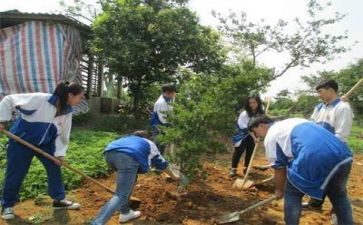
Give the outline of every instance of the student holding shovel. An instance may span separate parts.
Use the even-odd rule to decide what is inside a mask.
[[[58,158],[58,165],[14,140],[10,140],[7,150],[7,166],[3,191],[2,208],[2,218],[6,220],[13,219],[14,217],[13,207],[19,198],[18,194],[22,183],[27,173],[34,155],[39,159],[46,169],[48,177],[48,193],[53,200],[53,207],[57,208],[76,209],[80,208],[80,204],[66,200],[64,187],[61,176],[61,170],[60,166],[67,149],[71,128],[72,114],[72,110],[71,106],[78,105],[84,96],[84,90],[81,85],[74,83],[60,83],[56,88],[53,94],[41,93],[16,94],[5,96],[0,103],[0,132],[5,128],[4,123],[12,119],[12,115],[15,111],[19,111],[19,116],[12,126],[11,133],[21,137],[24,140],[42,149],[49,154]]]
[[[173,84],[164,84],[162,87],[162,93],[157,100],[154,105],[153,112],[150,121],[154,140],[158,135],[162,135],[162,130],[161,132],[160,127],[164,126],[168,126],[172,125],[167,121],[167,113],[171,111],[172,111],[172,103],[174,102],[176,91],[176,86]],[[158,148],[162,155],[163,155],[166,147],[164,144],[159,144],[161,143],[156,142],[156,144]]]
[[[303,119],[293,118],[275,122],[266,116],[262,116],[252,120],[249,125],[249,130],[254,132],[256,136],[264,138],[264,142],[266,157],[273,165],[276,189],[275,192],[276,197],[285,199],[284,205],[285,223],[289,225],[298,225],[302,207],[301,202],[304,194],[308,195],[316,199],[321,199],[326,192],[333,206],[333,209],[337,216],[338,224],[353,225],[352,210],[347,194],[346,187],[352,164],[352,154],[348,146],[330,132],[314,123]]]
[[[350,134],[352,126],[353,118],[353,113],[350,107],[349,103],[341,100],[338,96],[338,84],[333,80],[328,80],[320,83],[316,88],[320,98],[323,102],[317,105],[314,110],[313,114],[311,115],[311,119],[319,125],[326,129],[332,133],[343,142],[346,143],[346,139]],[[311,198],[309,202],[304,202],[303,205],[304,208],[311,207],[319,210],[324,202],[324,196],[321,200]]]
[[[251,119],[252,118],[259,115],[263,115],[265,113],[263,107],[261,99],[258,95],[248,96],[245,106],[245,110],[240,113],[237,123],[237,131],[232,139],[234,146],[234,151],[232,156],[232,160],[230,172],[230,177],[235,177],[237,173],[237,168],[242,154],[246,151],[245,156],[244,168],[243,172],[245,173],[250,162],[251,157],[254,149],[256,140],[250,135],[247,129],[248,124]]]
[[[175,181],[179,180],[179,177],[174,174],[168,167],[168,162],[163,157],[157,148],[154,142],[153,142],[148,139],[149,135],[146,131],[136,131],[131,135],[122,137],[111,142],[104,150],[105,159],[110,166],[116,170],[117,176],[117,183],[116,192],[113,196],[101,209],[91,225],[105,225],[107,222],[116,211],[120,211],[119,221],[123,223],[137,218],[141,215],[140,211],[134,211],[129,207],[128,202],[135,184],[138,173],[146,173],[149,169],[151,165],[165,172]]]
[[[11,120],[13,112],[18,111],[20,115],[14,123],[10,132],[20,137],[24,140],[42,149],[51,155],[57,157],[59,161],[58,165],[21,144],[10,139],[7,151],[7,165],[3,192],[2,211],[2,218],[6,220],[13,219],[14,217],[13,207],[19,198],[18,194],[22,183],[27,173],[34,155],[36,156],[44,166],[47,172],[48,178],[48,193],[53,200],[53,207],[57,208],[76,209],[80,208],[80,204],[66,200],[65,193],[60,166],[67,149],[71,129],[72,115],[72,110],[71,106],[78,105],[84,96],[84,90],[81,85],[74,83],[60,83],[56,88],[53,94],[40,93],[20,94],[7,95],[0,103],[0,132],[5,128],[4,122]]]

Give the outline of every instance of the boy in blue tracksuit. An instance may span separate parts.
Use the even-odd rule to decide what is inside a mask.
[[[141,215],[140,211],[134,211],[129,208],[128,201],[134,187],[136,179],[138,173],[144,174],[149,170],[150,166],[154,166],[159,170],[166,172],[173,180],[177,180],[180,178],[168,169],[168,163],[162,156],[153,142],[146,138],[149,135],[144,131],[138,131],[130,135],[115,140],[106,147],[104,152],[107,163],[117,171],[117,186],[115,195],[103,206],[92,223],[94,225],[104,225],[116,211],[120,211],[119,221],[123,223],[133,219],[137,218]]]
[[[151,120],[150,121],[152,129],[153,136],[154,140],[158,135],[162,134],[159,127],[165,126],[169,126],[170,124],[167,120],[167,113],[171,111],[172,109],[172,104],[174,100],[176,91],[176,89],[175,85],[171,84],[166,84],[162,86],[162,93],[157,100],[154,105],[153,112],[151,116]],[[165,145],[156,142],[158,148],[162,155],[163,154],[164,154],[165,149]]]
[[[350,134],[352,126],[354,116],[352,110],[350,106],[347,102],[341,100],[338,95],[338,84],[333,80],[328,80],[320,83],[316,88],[316,90],[322,102],[316,106],[312,115],[311,114],[311,119],[318,124],[335,135],[340,140],[345,143],[347,142],[347,138]],[[310,206],[314,208],[320,208],[324,202],[324,198],[321,200],[311,198],[309,202],[304,202],[303,205],[305,207]]]
[[[322,199],[325,192],[332,204],[338,220],[338,224],[345,225],[349,225],[353,224],[352,213],[352,209],[347,195],[346,186],[351,169],[352,161],[352,155],[350,149],[332,133],[312,122],[302,119],[293,118],[277,122],[273,122],[270,118],[263,116],[250,121],[249,130],[253,131],[257,137],[264,137],[264,143],[266,154],[266,158],[272,163],[275,170],[275,182],[276,188],[275,193],[278,198],[285,197],[284,207],[285,223],[289,225],[298,225],[302,207],[301,201],[304,194],[317,199]]]
[[[52,161],[42,156],[25,146],[11,139],[7,149],[7,164],[6,173],[3,191],[2,208],[2,218],[6,220],[14,219],[13,207],[20,197],[18,195],[23,181],[31,164],[33,157],[36,156],[44,166],[47,172],[48,178],[48,193],[54,199],[53,206],[56,208],[79,209],[80,204],[69,201],[65,199],[65,191],[61,176],[61,171],[60,167],[67,149],[71,129],[72,115],[72,110],[71,106],[78,105],[84,96],[84,90],[81,85],[74,83],[60,83],[56,88],[54,94],[41,93],[15,94],[6,96],[0,103],[0,131],[5,128],[5,122],[10,121],[14,112],[17,111],[20,115],[13,125],[10,132],[18,136],[24,140],[40,148],[49,154],[55,156],[59,161],[58,166]]]

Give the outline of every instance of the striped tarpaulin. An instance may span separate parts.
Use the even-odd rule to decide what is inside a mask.
[[[40,21],[30,21],[19,25],[5,28],[0,30],[0,99],[9,94],[38,92],[53,93],[58,83],[64,80],[71,81],[78,81],[80,76],[79,67],[81,56],[81,42],[80,35],[78,30],[68,25],[59,24]],[[83,103],[81,111],[88,110],[87,104]]]

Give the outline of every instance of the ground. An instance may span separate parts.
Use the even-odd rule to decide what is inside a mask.
[[[228,177],[228,168],[231,154],[224,154],[212,159],[206,159],[205,168],[208,174],[207,179],[194,182],[188,189],[188,194],[180,198],[174,195],[176,183],[169,181],[162,175],[151,174],[139,176],[134,192],[134,196],[142,200],[141,208],[142,218],[126,224],[133,225],[150,225],[163,224],[171,225],[175,224],[194,225],[211,225],[222,215],[245,208],[272,195],[274,188],[272,183],[264,185],[245,191],[232,190],[233,179]],[[17,225],[37,224],[52,225],[58,225],[62,224],[77,225],[89,224],[90,220],[94,217],[99,209],[111,196],[105,191],[92,183],[86,182],[82,187],[69,193],[69,198],[80,202],[83,207],[78,211],[53,210],[49,206],[51,202],[48,198],[40,198],[19,203],[15,208],[17,218],[10,222],[0,221],[0,224]],[[354,215],[355,225],[363,225],[363,191],[362,187],[363,155],[357,153],[354,158],[353,169],[349,182],[348,190],[351,198]],[[283,201],[281,200],[259,208],[250,213],[241,216],[241,220],[232,224],[264,225],[283,224]],[[309,224],[316,225],[330,224],[330,204],[327,200],[321,212],[304,211],[301,219],[300,224],[305,225]],[[256,180],[261,180],[270,176],[272,171],[262,171],[254,170],[251,179]],[[98,180],[111,188],[115,188],[115,174],[109,177]],[[267,164],[260,152],[253,164],[257,165]],[[118,225],[118,216],[114,215],[107,225]],[[238,172],[241,174],[241,168]]]

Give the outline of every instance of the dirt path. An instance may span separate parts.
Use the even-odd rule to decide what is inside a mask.
[[[176,184],[168,181],[161,175],[144,175],[139,177],[137,186],[135,188],[134,195],[142,200],[141,208],[142,217],[138,220],[127,224],[142,225],[154,225],[159,224],[209,225],[214,224],[215,219],[226,213],[235,211],[249,206],[272,195],[274,188],[272,183],[245,191],[238,191],[231,188],[233,180],[228,177],[228,170],[230,155],[218,155],[218,159],[209,159],[205,166],[208,176],[207,180],[195,182],[190,186],[188,195],[180,199],[176,199],[171,193],[175,192]],[[83,206],[81,211],[74,211],[52,210],[49,198],[44,199],[28,200],[17,205],[15,209],[18,218],[10,222],[0,221],[0,224],[9,225],[25,225],[30,224],[59,225],[63,224],[76,225],[89,224],[90,220],[94,217],[99,209],[111,196],[105,191],[90,183],[85,183],[81,188],[69,193],[69,197],[80,202]],[[353,169],[349,183],[349,191],[352,202],[355,224],[363,225],[363,190],[362,186],[363,180],[363,155],[356,155],[354,160]],[[281,200],[256,210],[252,213],[243,216],[242,220],[233,224],[267,225],[278,224],[283,224],[283,204]],[[329,212],[331,207],[329,201],[325,202],[322,212],[303,211],[301,225],[313,224],[320,225],[330,224]],[[251,176],[256,180],[268,178],[273,171],[255,171]],[[98,180],[104,184],[114,188],[114,174],[108,178]],[[259,154],[254,164],[266,164],[263,155]],[[118,225],[118,217],[116,214],[107,225]]]

